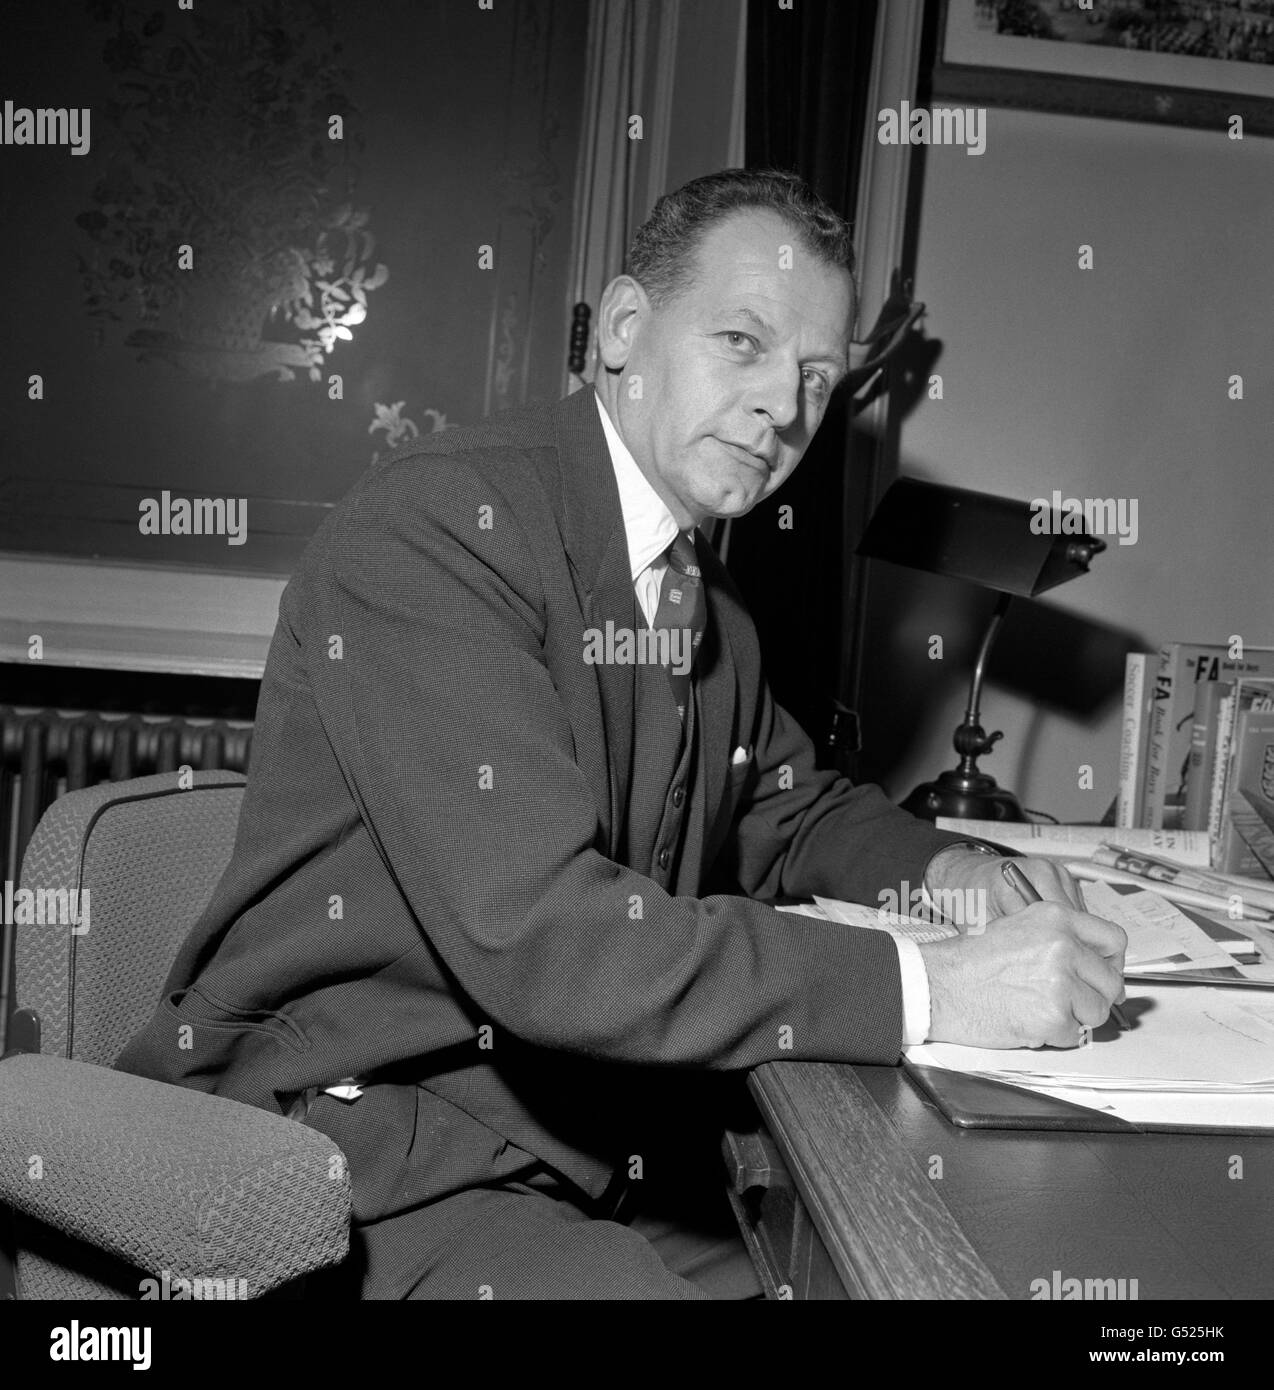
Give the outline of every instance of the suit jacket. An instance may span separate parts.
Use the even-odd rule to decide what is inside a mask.
[[[250,771],[232,863],[175,962],[156,1014],[119,1060],[122,1068],[286,1112],[298,1093],[354,1075],[407,1079],[597,1195],[616,1162],[604,1097],[638,1068],[737,1071],[775,1058],[896,1062],[902,1039],[897,951],[888,936],[776,912],[760,900],[819,893],[871,902],[883,888],[920,884],[928,858],[955,839],[896,809],[878,790],[817,769],[810,740],[767,692],[755,631],[727,574],[705,543],[699,546],[711,622],[695,672],[703,751],[701,876],[702,896],[675,896],[615,856],[633,777],[634,666],[588,664],[582,657],[585,629],[633,623],[634,595],[616,485],[591,388],[555,404],[511,411],[480,427],[434,434],[380,461],[318,531],[283,596],[260,698]],[[734,749],[753,749],[748,761],[731,766]]]

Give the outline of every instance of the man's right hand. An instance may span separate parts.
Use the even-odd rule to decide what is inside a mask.
[[[1050,900],[989,921],[982,932],[920,946],[929,980],[931,1011],[929,1039],[991,1048],[1074,1047],[1082,1040],[1082,1027],[1096,1027],[1107,1021],[1111,1006],[1124,1001],[1123,975],[1126,935],[1116,924]]]

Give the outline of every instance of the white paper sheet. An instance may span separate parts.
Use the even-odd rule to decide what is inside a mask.
[[[913,1062],[1036,1087],[1181,1092],[1274,1091],[1274,999],[1264,993],[1177,986],[1130,986],[1125,1012],[1134,1026],[1126,1033],[1105,1025],[1087,1045],[1069,1049],[987,1049],[947,1043],[928,1043],[908,1049],[907,1056]]]

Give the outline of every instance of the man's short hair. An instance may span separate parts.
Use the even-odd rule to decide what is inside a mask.
[[[786,221],[807,250],[826,263],[846,270],[853,279],[854,261],[851,227],[798,174],[779,169],[726,169],[694,179],[660,199],[634,236],[623,270],[640,284],[656,308],[691,286],[694,273],[694,254],[708,228],[736,211],[750,209],[773,211]]]

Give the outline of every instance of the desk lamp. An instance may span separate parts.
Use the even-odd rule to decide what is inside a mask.
[[[953,735],[959,766],[919,786],[900,804],[921,818],[951,817],[1011,821],[1026,820],[1018,799],[977,767],[977,759],[991,751],[1003,732],[986,733],[980,723],[980,696],[986,662],[1013,595],[1032,597],[1087,572],[1091,558],[1106,548],[1105,542],[1084,532],[1076,511],[1043,513],[1029,503],[903,477],[893,483],[874,512],[856,554],[973,583],[997,592],[998,598],[976,657],[964,719]]]

